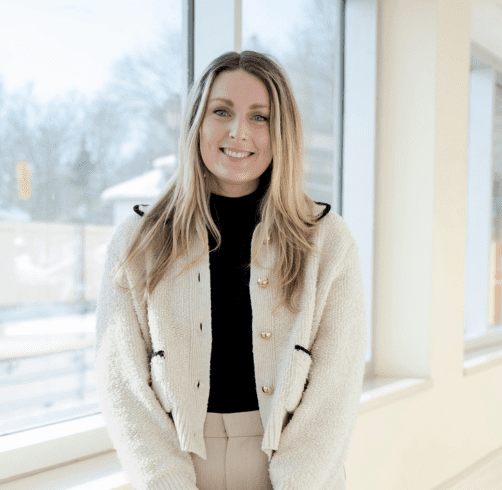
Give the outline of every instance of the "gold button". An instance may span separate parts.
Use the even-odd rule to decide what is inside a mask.
[[[263,388],[262,386],[262,391],[265,393],[270,395],[273,394],[274,390],[272,387],[268,387],[264,386]]]
[[[265,238],[263,243],[266,244],[271,240],[270,236],[268,235],[267,234],[266,238]]]
[[[261,287],[266,287],[268,285],[269,281],[267,277],[263,277],[259,279],[258,278],[258,283],[260,286]]]
[[[267,339],[267,340],[271,338],[271,333],[269,332],[263,332],[262,331],[261,336],[263,339]]]

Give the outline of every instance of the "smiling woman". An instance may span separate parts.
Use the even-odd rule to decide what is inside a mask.
[[[312,201],[304,190],[302,120],[287,72],[269,55],[249,50],[226,52],[212,61],[189,90],[179,144],[179,166],[153,205],[136,205],[133,214],[121,223],[110,242],[97,311],[96,363],[99,392],[110,435],[134,485],[140,488],[176,488],[210,490],[237,488],[320,488],[345,490],[344,459],[359,406],[365,364],[366,324],[363,284],[357,244],[345,221],[326,203]]]
[[[315,204],[305,191],[305,175],[303,171],[303,127],[299,109],[288,77],[284,69],[270,56],[249,50],[241,53],[231,52],[225,53],[214,60],[189,91],[179,144],[180,161],[174,176],[148,212],[149,218],[142,223],[115,270],[114,281],[120,286],[120,277],[139,254],[153,246],[164,246],[164,253],[158,255],[151,271],[145,272],[133,289],[140,288],[143,306],[178,255],[187,253],[189,242],[188,227],[200,237],[205,237],[207,226],[217,241],[216,251],[220,249],[222,241],[220,232],[213,219],[209,207],[211,196],[234,198],[236,206],[238,199],[255,194],[260,186],[266,192],[259,202],[262,226],[258,227],[258,240],[252,250],[252,260],[257,260],[259,245],[272,235],[276,238],[278,250],[282,250],[273,278],[277,277],[276,294],[284,288],[284,296],[274,311],[286,306],[292,311],[296,311],[292,299],[300,293],[304,270],[303,265],[308,255],[315,252],[313,237],[316,233]],[[249,158],[230,157],[221,152],[222,147],[254,153]],[[180,275],[203,259],[202,255],[184,268]],[[283,226],[292,234],[288,238]]]
[[[269,114],[269,99],[266,87],[259,78],[240,69],[221,73],[214,82],[209,98],[208,108],[202,124],[200,147],[203,162],[211,173],[210,178],[211,192],[228,197],[240,197],[250,194],[256,190],[260,177],[272,162],[272,153],[268,118],[262,116],[258,109],[267,115]],[[227,103],[220,108],[223,99]]]

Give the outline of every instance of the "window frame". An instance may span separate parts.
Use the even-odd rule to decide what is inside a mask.
[[[469,338],[464,336],[464,359],[469,362],[477,357],[491,354],[502,348],[502,320],[498,326],[489,327],[487,324],[484,333],[478,336]],[[493,75],[494,83],[502,83],[502,61],[497,58],[475,42],[471,40],[471,72],[478,69],[487,69],[493,71]],[[493,105],[491,113],[493,118],[490,124],[493,132],[493,126],[495,114],[495,108],[496,100],[493,96]],[[468,277],[466,277],[466,297],[469,290]],[[493,169],[493,152],[490,151],[491,159],[489,163]],[[486,282],[486,287],[488,290],[488,277],[482,278],[482,282]],[[466,249],[466,261],[470,260]],[[486,250],[487,258],[490,250]],[[463,307],[467,307],[466,301]],[[491,136],[493,146],[493,135]],[[485,301],[488,303],[488,296]],[[464,318],[464,322],[469,321]],[[489,242],[490,237],[486,238]],[[469,201],[469,192],[467,198]],[[468,316],[466,312],[465,317]]]

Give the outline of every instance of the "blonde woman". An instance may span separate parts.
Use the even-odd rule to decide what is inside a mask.
[[[303,132],[299,110],[287,74],[272,57],[251,51],[225,53],[211,63],[190,90],[179,143],[179,166],[154,205],[137,205],[117,227],[109,243],[97,306],[96,371],[101,409],[118,457],[135,490],[345,490],[345,461],[360,402],[365,361],[367,321],[358,246],[346,222],[325,203],[314,202],[306,195],[302,160]]]

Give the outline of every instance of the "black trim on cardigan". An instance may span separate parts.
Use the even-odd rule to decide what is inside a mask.
[[[139,206],[148,206],[148,204],[138,204],[134,206],[133,209],[138,215],[142,217],[144,214],[144,212],[139,209]]]
[[[326,206],[323,212],[317,217],[316,216],[316,221],[318,221],[320,220],[329,213],[331,209],[331,205],[323,202],[314,202],[319,205],[324,205]]]
[[[311,352],[309,351],[303,347],[299,345],[295,345],[295,349],[297,350],[301,350],[305,352],[306,353],[311,356]]]
[[[331,205],[323,202],[316,202],[316,204],[321,205],[325,205],[325,209],[323,211],[320,215],[316,217],[316,221],[318,221],[328,214],[329,213],[331,209]],[[138,204],[133,207],[134,213],[135,211],[138,215],[142,217],[145,213],[139,209],[139,206],[150,206],[147,204]]]

